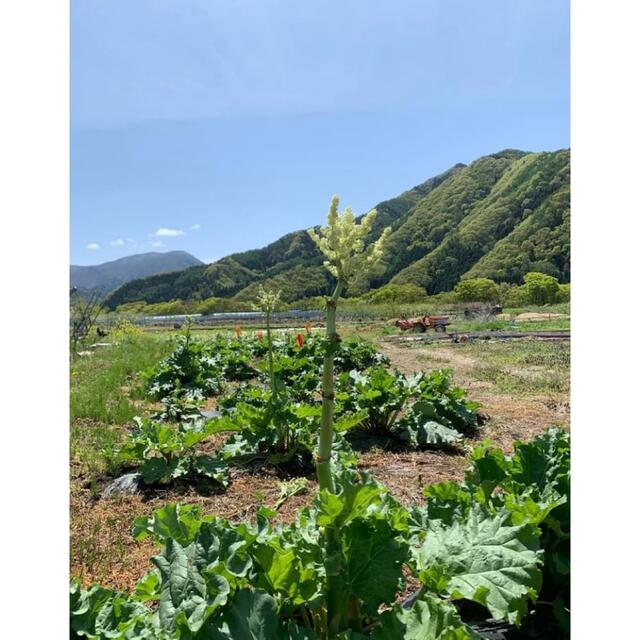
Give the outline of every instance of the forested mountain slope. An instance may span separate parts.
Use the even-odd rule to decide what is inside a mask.
[[[490,277],[498,281],[520,282],[525,273],[532,270],[546,272],[566,283],[570,277],[569,254],[569,151],[531,153],[515,150],[506,150],[479,159],[467,166],[460,164],[396,197],[376,205],[378,218],[370,239],[375,239],[384,226],[392,227],[382,267],[370,282],[361,282],[349,293],[354,294],[389,283],[415,283],[433,293],[450,290],[463,277]],[[264,248],[230,255],[212,264],[131,281],[112,293],[107,300],[109,307],[140,300],[152,303],[175,299],[200,300],[213,296],[251,300],[259,283],[282,289],[285,301],[329,293],[332,279],[322,266],[322,258],[304,229],[286,235]]]
[[[538,213],[538,209],[543,208],[549,213],[557,214],[562,201],[555,197],[561,189],[569,189],[569,151],[560,151],[553,153],[532,153],[515,160],[505,171],[487,196],[474,203],[460,222],[445,235],[437,247],[393,276],[392,282],[399,283],[411,282],[426,288],[428,293],[451,290],[464,274],[491,252],[498,241],[514,232],[528,217],[545,218],[544,213]],[[527,270],[513,270],[511,277],[497,278],[504,281],[518,282]],[[565,263],[565,255],[550,255],[550,262]],[[486,276],[480,265],[474,276]],[[516,262],[525,262],[522,258],[517,257]]]

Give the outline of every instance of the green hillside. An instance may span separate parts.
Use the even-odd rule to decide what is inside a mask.
[[[462,277],[488,277],[498,281],[519,283],[527,271],[541,271],[568,283],[570,275],[569,253],[570,155],[568,150],[538,153],[506,150],[479,159],[467,166],[459,164],[392,199],[377,204],[378,216],[371,240],[386,226],[392,227],[382,267],[370,282],[360,282],[348,293],[355,295],[390,282],[417,284],[431,294],[451,290]],[[153,303],[175,300],[202,300],[212,296],[251,300],[259,283],[282,289],[285,301],[326,294],[331,288],[331,277],[322,266],[322,258],[306,232],[301,230],[286,235],[263,248],[230,255],[212,264],[190,268],[180,272],[161,274],[128,282],[110,295],[106,303],[112,309],[124,303],[142,300]]]
[[[467,214],[443,237],[437,247],[393,276],[391,281],[395,283],[411,282],[426,288],[428,294],[451,290],[464,274],[493,249],[497,242],[515,231],[520,224],[542,207],[552,211],[558,203],[554,196],[561,188],[568,188],[569,174],[569,151],[559,151],[554,153],[544,153],[528,154],[512,162],[486,197],[480,199],[470,207]],[[499,280],[517,282],[524,273],[519,272],[517,277],[495,278]],[[554,260],[563,260],[562,256],[548,256]],[[474,275],[486,275],[486,272],[475,272]]]

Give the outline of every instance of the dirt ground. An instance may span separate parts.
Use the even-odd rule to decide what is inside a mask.
[[[130,590],[150,566],[150,559],[157,550],[149,540],[136,542],[130,533],[134,517],[148,515],[170,501],[201,505],[203,511],[237,521],[253,517],[260,506],[274,506],[280,495],[279,483],[283,480],[273,471],[250,472],[235,468],[231,472],[231,482],[225,492],[200,496],[192,486],[150,491],[144,495],[103,498],[98,497],[109,478],[89,480],[81,477],[72,479],[70,499],[71,574],[86,584],[97,582],[113,588]],[[454,344],[438,346],[407,346],[382,342],[378,348],[390,358],[392,366],[407,374],[439,368],[453,368],[455,383],[468,390],[470,399],[480,402],[487,419],[476,438],[466,443],[470,447],[487,438],[507,452],[512,451],[514,440],[527,440],[556,425],[569,427],[569,393],[509,394],[500,392],[493,384],[477,377],[478,366],[483,364],[482,353],[464,351]],[[360,454],[359,466],[388,487],[394,497],[405,504],[422,500],[422,489],[425,485],[444,480],[461,480],[466,466],[465,453],[387,451],[377,448]],[[299,508],[310,503],[316,489],[315,478],[310,475],[307,493],[290,498],[280,509],[278,519],[284,522],[292,520]],[[510,365],[506,368],[522,375],[538,375],[545,367]]]

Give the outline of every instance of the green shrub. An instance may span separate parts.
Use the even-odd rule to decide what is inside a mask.
[[[551,304],[555,302],[559,291],[559,286],[558,279],[552,276],[538,272],[529,272],[524,277],[524,290],[527,296],[527,302],[535,305]]]
[[[466,302],[485,302],[496,303],[499,299],[499,292],[497,284],[493,280],[486,278],[473,278],[460,281],[455,288],[455,290],[460,300]]]
[[[412,283],[402,284],[391,284],[391,283],[360,297],[364,300],[372,304],[385,304],[394,305],[426,302],[427,298],[427,292],[421,287]]]
[[[570,302],[570,284],[568,283],[566,284],[559,284],[558,290],[556,298],[556,302],[561,303],[566,303]]]

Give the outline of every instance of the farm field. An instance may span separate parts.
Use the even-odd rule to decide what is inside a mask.
[[[580,333],[572,327],[571,165],[569,128],[569,13],[566,6],[507,6],[494,15],[484,6],[337,6],[192,3],[75,3],[69,23],[72,81],[68,144],[69,196],[67,350],[64,375],[46,374],[68,387],[68,520],[63,527],[68,540],[68,609],[47,597],[46,634],[78,640],[569,640],[580,621],[580,589],[572,590],[572,575],[591,600],[594,559],[572,554],[573,458],[572,414],[586,428],[571,387],[571,363]],[[13,261],[12,289],[58,297],[64,289],[42,285],[48,251],[67,246],[47,232],[41,247],[20,229],[12,238],[27,258]],[[32,500],[15,491],[17,504],[42,505],[42,477],[53,496],[54,478],[39,461]],[[55,432],[37,439],[44,463],[54,458]],[[33,378],[29,361],[21,356],[14,376],[20,388]],[[8,617],[22,628],[30,610],[23,589],[13,589],[25,608]],[[33,285],[18,277],[24,259],[39,264]],[[24,554],[14,554],[18,576],[29,582]],[[609,291],[621,275],[613,261],[610,282],[596,290]],[[16,456],[15,481],[24,480],[24,461]],[[60,635],[52,632],[55,617],[69,624]]]
[[[380,260],[390,227],[365,252],[364,241],[377,214],[369,213],[358,224],[350,208],[340,213],[334,196],[324,229],[308,231],[337,284],[325,302],[325,331],[276,329],[271,322],[281,302],[281,292],[258,287],[255,306],[263,312],[265,330],[196,333],[191,317],[171,337],[126,323],[111,328],[111,339],[74,354],[71,375],[71,636],[175,639],[265,640],[462,639],[495,638],[496,623],[503,626],[499,636],[537,637],[541,630],[565,637],[569,629],[569,481],[568,388],[569,344],[530,341],[517,334],[520,346],[484,331],[483,343],[452,332],[444,342],[390,342],[387,322],[338,324],[337,309],[341,293],[355,274]],[[540,322],[558,320],[540,315],[526,318]]]
[[[177,332],[133,332],[107,338],[112,345],[96,349],[94,355],[75,359],[71,367],[71,509],[70,514],[71,574],[87,586],[95,582],[109,588],[130,591],[150,567],[150,559],[157,551],[151,539],[135,541],[131,533],[134,518],[148,516],[168,503],[200,506],[204,513],[218,515],[235,522],[254,520],[260,507],[275,508],[291,475],[268,465],[260,469],[230,467],[228,486],[224,489],[184,482],[146,489],[137,495],[100,496],[107,484],[129,468],[104,455],[104,451],[115,450],[125,442],[133,426],[133,416],[158,411],[162,405],[147,398],[139,373],[155,365],[173,349]],[[439,369],[451,369],[452,382],[468,392],[469,400],[479,403],[484,423],[459,446],[449,450],[412,450],[389,438],[373,438],[358,450],[357,468],[371,473],[403,505],[424,501],[423,488],[439,481],[462,481],[470,450],[486,438],[510,455],[517,440],[528,441],[554,426],[569,428],[569,343],[525,339],[514,341],[477,341],[459,344],[449,342],[405,345],[383,341],[390,323],[344,324],[339,328],[344,338],[359,335],[389,359],[389,370],[396,369],[407,376]],[[314,470],[310,468],[303,476],[307,481],[303,491],[290,497],[279,506],[274,521],[291,522],[300,508],[310,504],[317,490]],[[200,445],[203,451],[216,451],[226,439],[226,434],[214,434]],[[194,331],[194,339],[202,340],[217,335],[234,338],[230,331]],[[218,400],[208,397],[204,409],[215,409]],[[245,332],[245,340],[255,340],[253,333]],[[294,342],[297,331],[291,331],[290,340]]]

